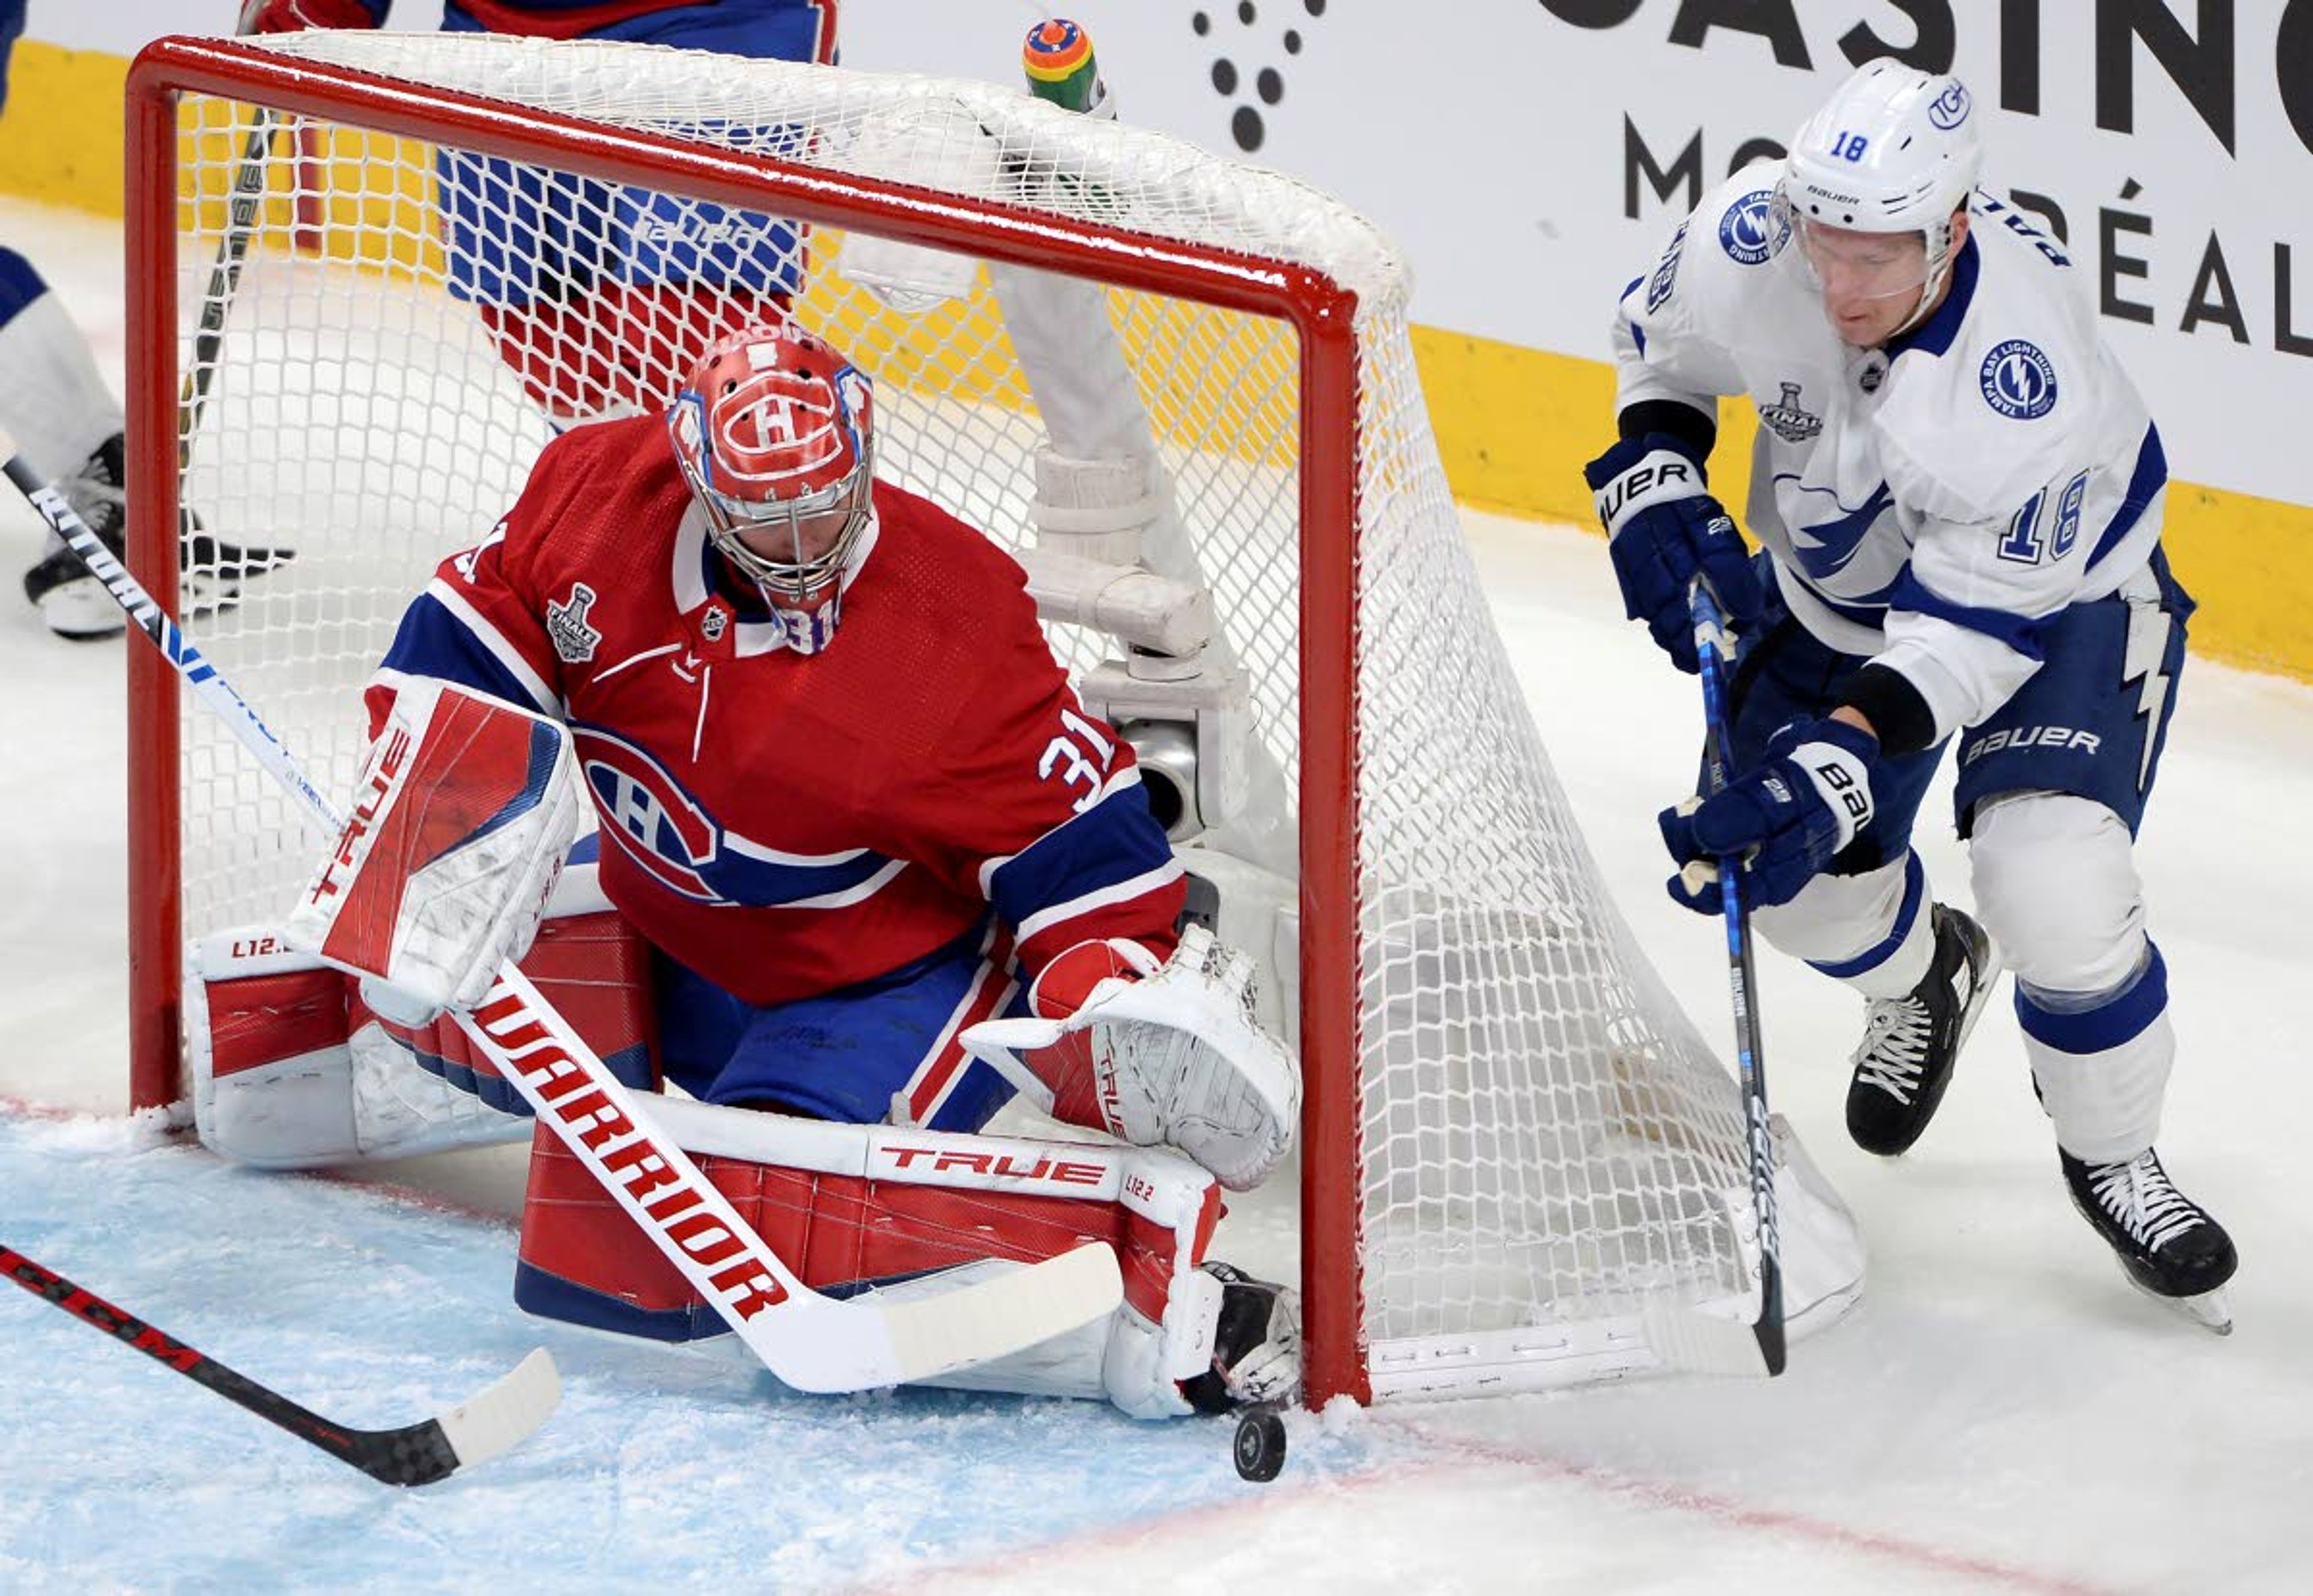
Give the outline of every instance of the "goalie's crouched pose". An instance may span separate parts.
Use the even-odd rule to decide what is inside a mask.
[[[374,741],[348,826],[289,919],[286,939],[225,938],[200,950],[189,984],[199,1124],[210,1144],[252,1163],[304,1165],[495,1138],[515,1121],[471,1099],[413,1114],[411,1051],[444,1080],[513,1108],[442,1010],[478,1004],[503,961],[516,959],[629,1083],[684,1092],[643,1101],[782,1257],[819,1290],[925,1290],[1100,1240],[1115,1246],[1127,1289],[1113,1320],[947,1380],[991,1389],[1103,1397],[1147,1417],[1286,1396],[1300,1373],[1293,1296],[1204,1258],[1226,1188],[1251,1188],[1283,1158],[1298,1115],[1297,1064],[1252,1018],[1252,963],[1195,927],[1176,935],[1182,871],[1143,794],[1130,747],[1084,712],[1044,641],[1018,567],[986,538],[921,498],[874,479],[874,399],[866,379],[813,335],[766,326],[715,344],[665,414],[576,429],[548,445],[513,511],[479,545],[446,561],[409,610],[368,697]],[[531,1311],[676,1341],[723,1328],[581,1164],[544,1136],[532,1152],[516,1297]],[[1016,1089],[1062,1119],[1125,1143],[1007,1140],[976,1134]],[[584,790],[598,824],[566,877]]]

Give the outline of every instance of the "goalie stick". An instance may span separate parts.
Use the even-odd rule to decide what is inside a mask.
[[[556,1408],[561,1392],[556,1366],[545,1348],[534,1349],[507,1374],[465,1401],[418,1423],[388,1430],[359,1430],[325,1418],[122,1310],[1,1242],[0,1274],[51,1304],[382,1482],[405,1486],[428,1484],[504,1453],[532,1434]]]
[[[1760,1304],[1756,1320],[1748,1328],[1690,1309],[1649,1304],[1643,1317],[1649,1341],[1667,1363],[1704,1372],[1778,1375],[1786,1365],[1780,1241],[1774,1187],[1774,1162],[1757,1006],[1752,934],[1739,885],[1739,861],[1730,857],[1719,862],[1721,915],[1728,942],[1729,980],[1744,1111],[1749,1179],[1758,1232]],[[1730,653],[1723,617],[1708,588],[1698,580],[1689,595],[1705,712],[1704,767],[1706,790],[1713,794],[1728,785],[1730,734],[1725,666]]]
[[[1105,1243],[1089,1242],[1067,1253],[934,1295],[890,1303],[873,1292],[839,1300],[811,1289],[762,1240],[518,969],[507,964],[479,1008],[456,1014],[459,1026],[682,1276],[781,1382],[807,1392],[850,1391],[919,1381],[1023,1350],[1112,1313],[1122,1296],[1119,1263]],[[5,474],[242,743],[336,836],[347,823],[271,731],[53,488],[44,485],[1,433]]]

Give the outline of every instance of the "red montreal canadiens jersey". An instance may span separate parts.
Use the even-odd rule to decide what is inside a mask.
[[[1149,811],[1130,746],[1083,710],[1044,642],[1019,567],[985,537],[921,497],[877,482],[866,548],[841,597],[840,625],[819,653],[792,653],[778,625],[731,596],[658,417],[578,428],[547,446],[513,511],[479,546],[447,559],[406,615],[372,692],[374,718],[400,676],[438,677],[567,721],[601,831],[601,885],[648,940],[728,992],[760,1006],[880,977],[960,937],[995,909],[1031,974],[1060,950],[1087,938],[1122,935],[1167,955],[1184,890],[1167,840]]]

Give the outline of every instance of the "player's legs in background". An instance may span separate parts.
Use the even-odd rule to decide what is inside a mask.
[[[1966,913],[1934,900],[1921,859],[1909,846],[1913,823],[1942,754],[1942,746],[1882,759],[1873,769],[1874,823],[1789,903],[1754,911],[1754,924],[1765,941],[1857,991],[1868,1000],[1864,1034],[1852,1056],[1846,1123],[1858,1145],[1882,1155],[1900,1154],[1918,1139],[1935,1112],[1998,968],[1991,943]],[[1786,618],[1767,629],[1743,659],[1733,688],[1732,760],[1738,770],[1757,764],[1772,732],[1792,721],[1822,715],[1834,703],[1836,686],[1862,662],[1833,651]]]
[[[2235,1270],[2236,1250],[2219,1223],[2175,1188],[2152,1150],[2177,1042],[2168,1014],[2167,967],[2146,929],[2146,911],[2133,851],[2173,711],[2192,603],[2158,557],[2117,595],[2069,610],[2047,630],[2044,669],[1998,714],[1963,739],[1958,800],[1963,835],[1969,837],[1976,902],[2017,972],[2016,1005],[2037,1092],[2053,1122],[2062,1170],[2074,1201],[2141,1287],[2167,1299],[2208,1299]],[[2189,1311],[2212,1327],[2230,1322],[2222,1300],[2202,1300]]]
[[[41,478],[62,486],[75,508],[116,554],[121,552],[119,452],[123,414],[101,378],[86,340],[30,260],[0,246],[0,425],[15,438],[19,450]],[[59,635],[87,638],[119,633],[124,626],[117,609],[51,531],[40,559],[24,575],[25,594]],[[0,0],[0,108],[4,108],[12,48],[26,24],[25,0]],[[110,440],[112,450],[109,479],[103,479],[101,449]]]
[[[778,218],[444,151],[438,164],[453,294],[471,302],[531,399],[558,427],[653,409],[664,404],[701,349],[723,334],[781,313],[801,290],[807,267],[805,228]],[[833,6],[787,0],[722,0],[721,4],[655,11],[580,35],[692,48],[761,59],[824,61],[833,58]],[[484,7],[446,6],[444,30],[465,32],[511,24]],[[764,127],[758,146],[775,150],[787,129]]]
[[[14,251],[0,247],[0,424],[15,438],[19,451],[43,478],[58,485],[82,517],[116,555],[121,552],[125,513],[121,469],[122,410],[102,381],[85,338],[30,260]],[[53,630],[63,636],[86,638],[117,635],[124,627],[119,610],[52,531],[39,560],[24,574],[24,591]]]

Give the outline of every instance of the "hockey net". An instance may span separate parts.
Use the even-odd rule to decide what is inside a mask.
[[[1603,891],[1516,686],[1461,539],[1412,366],[1403,264],[1369,224],[1308,187],[1142,130],[1079,117],[1003,88],[611,46],[465,36],[316,32],[261,44],[163,40],[132,71],[131,321],[136,566],[165,599],[176,594],[174,540],[154,536],[176,495],[229,541],[297,551],[221,613],[188,612],[187,630],[328,789],[348,787],[364,744],[358,692],[436,561],[488,532],[560,419],[664,403],[708,331],[753,319],[775,293],[875,378],[881,474],[940,503],[1017,552],[1038,544],[1039,450],[1102,451],[1130,434],[1151,454],[1145,563],[1209,594],[1219,632],[1192,671],[1083,626],[1052,624],[1054,650],[1120,720],[1182,704],[1209,825],[1180,829],[1199,905],[1265,962],[1275,1021],[1300,1047],[1309,1096],[1292,1233],[1307,1308],[1311,1397],[1506,1390],[1642,1371],[1658,1363],[1636,1325],[1651,1298],[1750,1310],[1742,1118],[1734,1084],[1654,974]],[[135,830],[148,850],[133,912],[136,1099],[160,1104],[181,1094],[179,989],[185,938],[279,918],[323,839],[140,650],[135,695]],[[1069,390],[1104,368],[1125,373],[1123,409]],[[637,305],[666,283],[683,285],[677,322]],[[1022,324],[1038,294],[1061,305],[1061,332]],[[1089,302],[1100,347],[1074,347]]]

